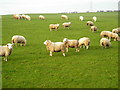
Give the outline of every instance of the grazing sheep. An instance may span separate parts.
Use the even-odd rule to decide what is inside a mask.
[[[13,44],[16,43],[14,44],[20,43],[21,47],[22,45],[26,46],[26,41],[25,37],[24,37],[20,35],[14,35],[12,38],[12,42]]]
[[[61,15],[61,19],[65,19],[68,20],[69,19],[68,16],[65,15]]]
[[[94,23],[95,22],[97,21],[97,17],[94,16],[93,19]]]
[[[111,31],[114,33],[115,33],[119,34],[120,32],[120,28],[116,28]]]
[[[62,24],[64,28],[67,27],[68,27],[68,30],[71,25],[71,22],[66,22]]]
[[[91,21],[87,21],[87,26],[93,26],[95,24]]]
[[[39,19],[44,20],[45,18],[42,14],[41,16],[40,14]]]
[[[63,54],[63,56],[65,56],[66,48],[65,49],[65,44],[62,42],[52,42],[49,40],[47,40],[43,43],[45,44],[48,51],[50,51],[50,56],[52,56],[52,53],[55,52],[60,52],[60,50]]]
[[[86,37],[82,37],[84,38],[80,38],[78,42],[80,43],[78,45],[81,49],[83,46],[83,44],[86,48],[87,49],[88,49],[90,45],[90,39]]]
[[[111,45],[111,44],[110,40],[106,38],[102,38],[100,41],[100,46],[102,46],[106,48],[106,47],[110,47]]]
[[[120,38],[118,34],[116,33],[114,33],[110,32],[112,33],[108,35],[109,39],[114,39],[114,41],[120,41]]]
[[[83,15],[82,17],[81,15],[79,18],[80,21],[83,21],[84,19]]]
[[[23,14],[21,15],[22,19],[26,19],[26,15]]]
[[[4,46],[0,46],[0,56],[3,56],[5,61],[7,61],[7,57],[10,55],[11,55],[13,47],[13,44],[8,43],[8,44]]]
[[[18,14],[14,14],[13,17],[14,18],[19,20],[20,18],[21,20],[21,16]]]
[[[28,14],[27,16],[26,14],[25,19],[30,21],[31,19],[31,18]]]
[[[66,38],[63,39],[63,43],[64,43],[66,47],[66,51],[68,52],[68,48],[76,48],[76,52],[79,52],[78,45],[78,43],[79,45],[78,40],[70,40]]]
[[[97,31],[97,27],[95,26],[91,26],[90,30],[94,32],[95,31]]]
[[[100,37],[104,38],[102,37],[108,37],[109,39],[109,35],[113,32],[107,31],[103,31],[100,33]]]
[[[51,24],[50,23],[49,28],[51,32],[53,28],[54,29],[57,31],[59,27],[59,24]]]

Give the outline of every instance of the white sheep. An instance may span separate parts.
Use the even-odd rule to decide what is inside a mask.
[[[81,15],[79,18],[80,21],[83,21],[84,19],[83,15],[82,17]]]
[[[21,17],[24,19],[26,19],[26,15],[22,14]]]
[[[62,42],[51,42],[51,40],[47,40],[43,43],[45,44],[48,51],[50,51],[50,56],[52,56],[52,53],[55,52],[60,52],[60,50],[63,54],[63,56],[65,56],[66,48],[64,43]]]
[[[90,30],[94,32],[95,31],[97,31],[97,27],[95,26],[91,26]]]
[[[57,31],[59,27],[60,24],[51,24],[50,23],[49,28],[51,32],[53,28],[54,29]]]
[[[14,18],[19,20],[20,18],[21,20],[21,16],[18,14],[14,14],[13,17]]]
[[[86,48],[87,50],[89,48],[90,44],[90,39],[86,37],[82,37],[84,38],[81,38],[77,41],[79,42],[78,47],[82,48],[83,46],[83,44]]]
[[[12,38],[12,44],[15,44],[20,43],[21,47],[22,45],[26,46],[27,40],[25,39],[26,38],[20,35],[14,35]]]
[[[120,32],[120,28],[116,28],[111,31],[114,33],[115,33],[119,34]]]
[[[71,25],[71,22],[66,22],[62,24],[64,28],[67,27],[68,27],[68,30]]]
[[[93,26],[95,24],[91,21],[87,21],[87,26]]]
[[[7,61],[7,57],[10,55],[11,55],[13,47],[13,44],[8,43],[8,44],[4,46],[0,46],[0,56],[3,56],[5,61]]]
[[[44,20],[45,18],[42,14],[41,16],[40,14],[39,19]]]
[[[94,16],[93,19],[94,23],[95,22],[97,21],[97,17]]]
[[[109,37],[109,39],[114,39],[114,41],[120,41],[120,38],[118,34],[116,33],[110,32],[112,33],[108,35]]]
[[[25,19],[30,21],[31,19],[31,18],[28,14],[27,16],[26,14]]]
[[[111,45],[111,43],[109,39],[105,38],[101,38],[100,42],[100,46],[102,46],[106,48],[106,47],[110,47]]]
[[[76,48],[76,52],[79,52],[78,45],[78,40],[72,40],[65,38],[63,39],[63,43],[64,43],[66,47],[66,51],[68,52],[68,48]]]
[[[112,32],[110,31],[102,31],[100,34],[100,36],[101,38],[106,37],[108,37],[109,39],[109,37]]]
[[[61,19],[65,19],[68,20],[69,19],[67,15],[61,15]]]

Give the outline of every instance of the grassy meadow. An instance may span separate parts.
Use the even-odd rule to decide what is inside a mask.
[[[27,45],[25,46],[15,46],[12,53],[8,58],[8,62],[5,62],[2,57],[2,87],[5,88],[117,88],[118,86],[118,43],[119,42],[111,40],[112,46],[113,47],[104,49],[105,48],[100,47],[99,43],[100,39],[100,32],[105,30],[110,31],[114,28],[118,27],[118,13],[116,12],[110,12],[102,13],[104,12],[100,13],[84,13],[70,14],[66,14],[69,18],[69,20],[63,20],[60,18],[61,14],[43,14],[46,18],[46,20],[42,20],[38,19],[39,14],[29,14],[31,17],[31,21],[23,20],[17,20],[12,18],[12,15],[3,15],[2,18],[2,45],[4,45],[10,42],[13,35],[23,35],[27,40]],[[74,48],[70,48],[68,53],[66,53],[66,57],[62,56],[62,52],[55,53],[54,52],[52,57],[49,56],[49,51],[47,51],[45,45],[42,43],[46,40],[50,40],[54,42],[58,42],[63,40],[65,37],[69,39],[79,39],[83,37],[89,37],[91,40],[91,42],[89,50],[83,49],[85,48],[80,49],[80,52],[76,53]],[[99,19],[94,24],[98,27],[98,31],[94,33],[89,30],[90,28],[91,27],[85,25],[88,20],[91,20],[93,16],[95,16]],[[49,28],[49,24],[53,24],[55,23],[59,23],[60,25],[58,31],[52,31],[50,32]],[[65,28],[61,27],[63,22],[68,22],[68,21],[72,22],[70,29]],[[83,21],[79,21],[79,17],[80,15],[84,16],[85,20]]]

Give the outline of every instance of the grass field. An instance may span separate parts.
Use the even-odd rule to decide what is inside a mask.
[[[110,48],[105,49],[101,48],[99,44],[100,36],[100,32],[105,30],[110,31],[114,28],[118,27],[118,13],[116,12],[108,12],[106,13],[87,13],[71,14],[67,14],[70,19],[71,20],[61,20],[60,18],[61,14],[43,14],[46,18],[46,20],[39,20],[38,17],[41,14],[30,14],[30,15],[32,19],[31,21],[21,20],[17,20],[12,18],[12,15],[6,15],[2,16],[2,44],[4,45],[11,41],[12,36],[17,34],[25,36],[27,40],[27,46],[23,47],[19,46],[15,46],[11,55],[8,59],[9,59],[7,63],[3,59],[2,62],[2,87],[5,88],[117,88],[118,86],[118,42],[112,41],[112,47]],[[54,41],[52,42],[62,41],[65,37],[69,39],[78,39],[84,37],[84,36],[89,37],[91,40],[91,44],[89,50],[85,50],[84,48],[80,49],[80,52],[76,53],[74,48],[69,49],[69,53],[66,53],[66,57],[63,57],[61,52],[57,53],[53,53],[52,57],[49,56],[49,51],[47,51],[45,46],[43,42],[48,39]],[[72,23],[70,30],[66,29],[64,29],[61,25],[58,31],[54,31],[50,32],[48,26],[52,23],[59,23],[60,25],[64,22],[68,22],[66,21],[71,21]],[[86,22],[92,18],[93,16],[97,16],[98,20],[95,24],[98,28],[98,32],[94,33],[90,31],[89,30],[90,27],[86,26]],[[85,21],[79,21],[78,18],[81,14],[85,17]]]

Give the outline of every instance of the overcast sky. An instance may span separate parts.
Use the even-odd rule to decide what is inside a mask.
[[[118,8],[118,1],[120,1],[120,0],[5,0],[0,0],[0,13],[1,15],[6,14],[24,13],[56,13],[67,12],[71,12],[75,11],[82,12],[90,11],[92,9],[93,11],[102,10],[117,10]],[[91,1],[92,1],[92,8],[89,7],[91,7],[90,5]]]

